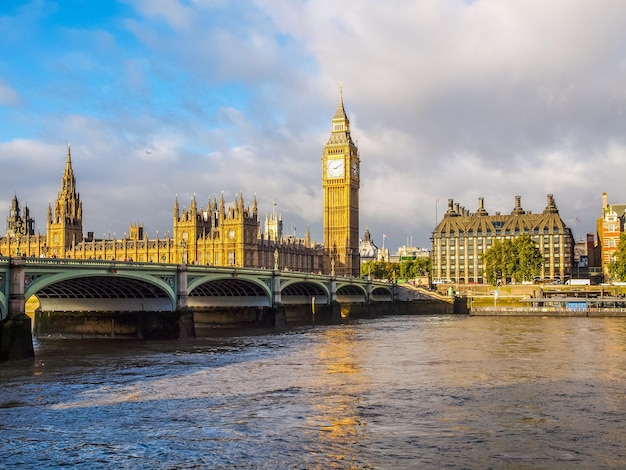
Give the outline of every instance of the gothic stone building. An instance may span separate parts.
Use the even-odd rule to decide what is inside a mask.
[[[552,195],[548,195],[546,207],[542,213],[533,214],[522,209],[520,196],[515,196],[515,207],[509,215],[497,213],[490,216],[485,209],[483,197],[478,199],[478,211],[471,213],[449,198],[447,211],[432,234],[432,279],[461,283],[483,283],[483,271],[482,254],[490,248],[494,240],[513,239],[524,233],[531,236],[544,258],[540,277],[544,280],[566,280],[571,276],[574,242],[572,233],[561,218]]]
[[[0,254],[25,256],[126,261],[200,264],[222,266],[289,269],[299,271],[354,276],[359,276],[358,221],[359,158],[357,149],[350,136],[349,123],[340,93],[339,105],[333,118],[331,135],[324,147],[322,182],[324,190],[324,246],[313,241],[308,230],[304,238],[283,235],[282,218],[275,214],[265,217],[264,227],[261,226],[256,197],[251,206],[244,203],[243,194],[231,205],[226,205],[223,195],[219,201],[213,199],[204,207],[200,207],[194,195],[188,208],[181,209],[177,197],[174,203],[172,237],[148,239],[141,224],[131,225],[128,234],[120,239],[113,237],[95,238],[93,232],[83,233],[82,204],[76,185],[69,146],[60,190],[54,205],[49,205],[45,235],[33,231],[34,223],[26,207],[22,214],[16,195],[13,200],[7,222],[7,234],[0,239]]]

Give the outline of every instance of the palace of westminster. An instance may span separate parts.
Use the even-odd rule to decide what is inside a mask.
[[[262,228],[255,196],[251,207],[244,204],[243,195],[239,196],[232,206],[226,206],[223,195],[219,201],[215,199],[205,207],[199,207],[194,196],[188,209],[180,209],[177,197],[174,203],[172,237],[148,239],[141,224],[130,225],[129,234],[122,239],[111,238],[95,239],[93,232],[83,233],[83,210],[74,175],[69,147],[60,191],[54,205],[49,204],[48,208],[45,235],[34,232],[35,222],[30,216],[28,207],[20,208],[16,194],[13,198],[7,222],[6,236],[0,238],[0,254],[39,257],[196,264],[223,266],[280,269],[358,277],[360,273],[359,242],[359,205],[360,163],[358,150],[350,135],[350,124],[340,92],[338,107],[332,119],[332,129],[330,137],[324,146],[322,158],[322,181],[324,196],[323,245],[311,239],[308,229],[304,238],[284,236],[282,218],[274,214],[266,217]]]

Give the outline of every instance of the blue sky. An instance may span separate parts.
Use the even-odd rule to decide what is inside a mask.
[[[322,241],[321,155],[342,82],[345,103],[362,159],[360,233],[369,227],[375,243],[394,249],[406,243],[429,248],[429,235],[451,199],[473,212],[482,196],[488,212],[510,213],[519,194],[525,211],[540,212],[545,208],[547,194],[553,194],[562,216],[579,238],[595,230],[603,190],[615,204],[626,201],[622,175],[626,173],[626,7],[621,0],[475,0],[394,0],[390,2],[333,0],[258,0],[4,1],[0,3],[0,207],[7,215],[13,194],[29,207],[43,233],[48,201],[56,199],[69,141],[83,207],[85,232],[125,234],[130,223],[142,222],[150,238],[171,230],[174,198],[186,207],[194,193],[201,205],[223,193],[229,202],[242,191],[248,203],[256,194],[262,216],[277,203],[287,230],[303,235],[308,225],[316,240]]]

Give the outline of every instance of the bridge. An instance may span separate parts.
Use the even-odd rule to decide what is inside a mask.
[[[39,300],[43,311],[173,311],[186,308],[223,306],[253,306],[274,307],[280,304],[310,304],[313,298],[316,304],[329,304],[335,301],[343,302],[394,301],[394,285],[389,282],[286,271],[247,268],[106,261],[41,258],[0,258],[0,320],[25,312],[18,300],[26,300],[35,294]]]
[[[300,272],[248,268],[65,259],[0,257],[0,345],[5,355],[13,355],[8,350],[24,348],[27,357],[32,349],[30,320],[25,314],[26,301],[35,295],[39,302],[35,315],[35,332],[41,334],[55,333],[61,325],[76,333],[135,334],[142,336],[170,336],[195,335],[194,327],[200,323],[216,325],[233,324],[284,325],[291,319],[338,317],[346,309],[394,303],[397,299],[397,285],[388,282]]]

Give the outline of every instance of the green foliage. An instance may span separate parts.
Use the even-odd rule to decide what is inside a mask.
[[[541,253],[529,235],[525,233],[515,238],[512,244],[514,251],[514,256],[510,268],[512,277],[519,282],[528,281],[532,281],[534,277],[540,274],[543,261]]]
[[[484,274],[488,283],[495,285],[500,278],[504,280],[509,277],[518,282],[530,281],[541,272],[543,258],[538,248],[528,234],[522,234],[512,241],[508,239],[501,240],[497,240],[493,243],[491,248],[483,253],[482,258],[484,265]]]
[[[623,282],[626,278],[626,233],[621,233],[620,238],[617,249],[611,261],[608,266],[609,272],[612,278]]]
[[[382,261],[369,261],[361,265],[361,277],[371,276],[374,279],[384,279],[394,281],[400,278],[411,279],[420,276],[428,275],[431,268],[431,262],[430,258],[418,258],[414,260],[406,260],[401,263],[394,263]]]

